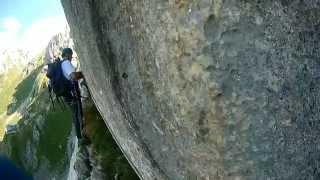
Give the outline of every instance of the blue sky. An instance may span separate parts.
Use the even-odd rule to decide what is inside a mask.
[[[27,47],[31,45],[32,41],[36,41],[39,40],[42,47],[47,40],[59,31],[62,31],[66,23],[62,6],[61,5],[60,0],[0,0],[0,49],[13,48],[23,48],[17,46],[22,46]],[[35,49],[40,48],[40,46],[32,48]]]

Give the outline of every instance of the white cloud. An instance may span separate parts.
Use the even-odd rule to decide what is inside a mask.
[[[20,48],[25,50],[30,51],[31,54],[35,54],[39,52],[45,48],[49,41],[52,37],[60,32],[63,32],[67,24],[66,20],[64,16],[59,16],[55,17],[51,17],[43,18],[32,23],[25,31],[21,32],[22,27],[20,22],[16,19],[12,17],[6,18],[2,20],[0,25],[0,29],[3,29],[2,31],[0,30],[0,51],[7,49],[15,49]]]
[[[0,32],[0,52],[6,49],[8,49],[16,47],[17,43],[16,35],[9,32]]]
[[[6,49],[15,48],[18,44],[18,35],[19,31],[21,28],[21,24],[18,20],[13,17],[6,17],[8,18],[4,18],[1,22],[1,29],[3,29],[4,30],[0,31],[0,51]]]
[[[3,26],[6,30],[8,32],[16,33],[20,30],[21,26],[21,24],[17,19],[12,17],[7,17],[9,18],[5,18],[3,21]]]
[[[52,37],[60,32],[63,32],[67,24],[65,17],[61,16],[58,17],[50,17],[39,20],[35,22],[26,30],[22,36],[21,43],[21,48],[28,50],[32,53],[36,53],[44,49]]]

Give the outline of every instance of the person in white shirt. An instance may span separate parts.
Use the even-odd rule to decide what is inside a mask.
[[[73,52],[71,48],[64,48],[62,51],[62,62],[61,64],[62,72],[65,78],[70,81],[71,91],[64,96],[64,98],[66,102],[70,107],[73,114],[73,122],[75,126],[76,132],[76,134],[79,140],[83,139],[82,138],[82,126],[83,118],[82,105],[80,96],[80,92],[78,82],[78,80],[83,78],[83,76],[82,72],[77,72],[75,68],[71,63]]]
[[[63,73],[65,77],[69,80],[77,81],[78,80],[83,78],[83,76],[82,72],[76,72],[75,68],[72,64],[71,62],[72,58],[73,52],[71,48],[64,48],[62,52],[62,61],[63,59],[62,65],[61,63]]]

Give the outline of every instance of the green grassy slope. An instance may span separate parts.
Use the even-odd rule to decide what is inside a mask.
[[[8,106],[12,103],[13,97],[14,92],[15,94],[15,89],[21,80],[22,74],[22,70],[17,68],[12,68],[14,69],[10,69],[5,75],[3,75],[0,81],[0,95],[1,99],[0,104],[0,141],[1,141],[3,137],[6,124],[7,114],[7,110]]]
[[[117,145],[99,113],[94,105],[86,108],[84,112],[86,121],[85,124],[86,124],[85,128],[87,136],[91,141],[93,150],[98,160],[101,165],[104,172],[107,172],[108,179],[113,179],[117,175],[119,180],[140,180],[136,174],[129,164],[126,159]]]
[[[35,170],[36,167],[25,167],[23,161],[25,160],[25,156],[27,152],[27,143],[31,143],[36,153],[33,155],[37,156],[33,158],[38,160],[37,164],[41,164],[41,161],[45,160],[49,163],[48,166],[50,170],[55,171],[62,173],[68,162],[67,159],[67,144],[68,138],[70,134],[71,128],[70,111],[66,110],[65,111],[59,110],[53,111],[52,109],[47,110],[46,108],[49,102],[47,96],[46,92],[42,92],[36,99],[31,106],[30,111],[32,114],[32,118],[22,118],[19,122],[19,132],[11,135],[7,135],[4,140],[4,144],[8,144],[8,147],[10,147],[10,158],[16,162],[19,166],[23,168],[27,171],[31,173]],[[40,132],[39,133],[38,137],[35,137],[34,131]]]
[[[0,95],[1,99],[0,108],[0,114],[5,113],[7,109],[7,106],[11,103],[14,92],[15,94],[15,89],[21,80],[22,74],[22,69],[16,67],[9,70],[9,71],[0,78]]]
[[[33,98],[36,94],[36,90],[33,90],[34,87],[38,87],[37,86],[39,82],[35,82],[37,81],[37,78],[43,78],[43,76],[39,77],[39,74],[43,66],[39,66],[34,70],[19,83],[15,88],[14,94],[12,95],[15,99],[16,100],[14,104],[10,104],[7,106],[7,114],[9,115],[18,110],[18,107],[28,98]],[[8,110],[8,109],[10,109],[10,113]]]
[[[71,114],[69,110],[63,111],[59,110],[57,111],[48,113],[46,116],[45,124],[43,129],[40,134],[40,140],[38,150],[38,157],[45,157],[49,160],[50,164],[50,169],[54,169],[59,166],[65,166],[68,162],[66,158],[67,141],[70,134],[71,128]]]
[[[0,152],[4,153],[20,167],[33,176],[59,179],[63,178],[65,173],[69,166],[68,141],[70,137],[72,126],[72,118],[71,113],[68,108],[62,110],[55,102],[56,108],[52,108],[46,86],[47,82],[45,76],[41,71],[42,65],[35,69],[24,78],[18,72],[14,70],[10,80],[1,77],[0,81],[15,82],[7,87],[4,86],[0,92],[8,98],[3,105],[2,110],[6,117],[12,116],[17,113],[23,115],[16,120],[19,130],[15,133],[4,136]],[[92,142],[91,146],[95,157],[102,166],[102,171],[107,173],[108,179],[112,179],[117,175],[119,180],[137,180],[139,179],[114,141],[102,119],[94,105],[93,105],[84,110],[86,122],[86,130],[88,135]],[[17,100],[12,104],[12,99]],[[21,105],[26,107],[21,109]],[[10,112],[6,111],[10,108]]]
[[[42,67],[41,65],[43,60],[42,56],[40,56],[35,60],[34,65],[38,67],[28,74],[27,75],[25,69],[29,69],[32,67],[25,67],[17,66],[13,67],[7,71],[7,73],[1,75],[0,80],[0,99],[1,97],[0,104],[0,141],[2,140],[4,133],[5,127],[8,123],[12,124],[16,123],[19,119],[19,114],[22,109],[24,109],[20,106],[30,98],[31,92],[37,92],[33,89],[40,83],[37,81],[43,80],[43,76],[39,76],[39,72],[41,71]],[[25,107],[29,104],[24,104]],[[11,116],[14,112],[15,114]],[[37,78],[41,78],[39,80]]]
[[[67,150],[68,140],[71,130],[71,115],[68,109],[63,110],[59,109],[52,110],[46,86],[46,78],[40,72],[41,67],[36,69],[17,86],[14,96],[17,100],[16,104],[20,105],[26,98],[30,98],[26,115],[21,118],[18,122],[18,129],[17,133],[6,135],[3,141],[3,147],[6,154],[21,168],[33,175],[41,168],[47,169],[50,173],[47,174],[48,177],[55,177],[59,179],[68,166],[68,157]]]

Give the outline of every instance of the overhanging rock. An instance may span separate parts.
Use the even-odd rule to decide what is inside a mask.
[[[62,0],[63,4],[83,70],[96,103],[106,123],[129,160],[143,179],[170,179],[174,180],[191,179],[312,179],[319,176],[319,128],[319,94],[319,38],[320,16],[319,1],[291,1],[203,0],[199,1],[183,0]]]

